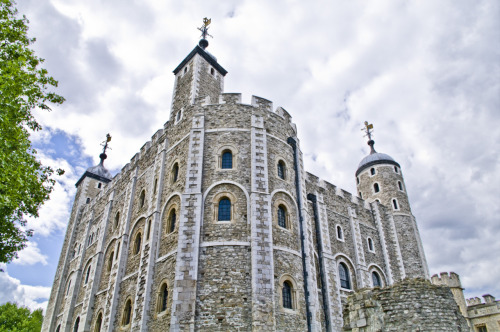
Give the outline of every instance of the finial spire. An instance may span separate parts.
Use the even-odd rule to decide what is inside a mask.
[[[360,129],[363,131],[365,131],[366,135],[363,136],[367,136],[369,140],[367,143],[370,147],[370,154],[372,154],[376,153],[376,152],[374,148],[374,141],[372,138],[373,128],[373,124],[369,124],[368,121],[365,121],[364,124],[364,128]]]
[[[202,38],[199,43],[199,46],[203,49],[205,50],[209,43],[208,44],[207,36],[214,38],[209,34],[208,33],[208,26],[210,25],[211,21],[211,19],[208,19],[206,16],[203,20],[203,24],[202,27],[198,28],[202,33],[201,38],[202,36]]]
[[[103,147],[103,151],[99,156],[101,160],[100,164],[102,165],[105,159],[107,158],[106,151],[108,148],[111,149],[111,148],[108,147],[108,144],[111,140],[111,135],[108,133],[106,136],[106,140],[101,143],[101,144]]]

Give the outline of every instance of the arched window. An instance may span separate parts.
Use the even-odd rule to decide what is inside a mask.
[[[371,238],[369,238],[367,239],[369,251],[374,251],[373,242]]]
[[[214,69],[212,67],[210,70],[211,75],[214,75],[215,73]]]
[[[395,199],[392,200],[392,201],[394,209],[397,210],[399,209],[398,206],[397,200]]]
[[[141,246],[141,233],[138,233],[135,239],[134,246],[134,254],[138,254],[140,252]]]
[[[370,174],[373,175],[377,174],[376,173],[375,168],[371,168],[370,170]]]
[[[86,204],[89,204],[90,202],[90,198],[87,198],[86,200]]]
[[[341,226],[337,226],[337,237],[339,240],[343,240],[343,233],[342,228]]]
[[[339,262],[339,271],[340,281],[341,287],[347,289],[351,289],[350,280],[349,271],[346,265],[345,264],[341,262],[340,264]]]
[[[399,173],[398,167],[396,166],[394,166],[394,171],[397,173]]]
[[[292,294],[292,286],[290,282],[289,281],[285,281],[283,284],[282,291],[282,299],[283,307],[289,309],[293,309]]]
[[[162,312],[167,310],[168,296],[168,288],[166,283],[165,283],[161,286],[158,299],[158,312]]]
[[[357,178],[357,184],[361,183],[360,182],[360,180],[358,176]]]
[[[374,192],[377,193],[380,191],[380,188],[378,183],[374,183],[373,188],[374,186]]]
[[[373,287],[381,287],[382,285],[381,286],[381,281],[380,277],[377,272],[372,272],[372,279]]]
[[[68,295],[71,287],[71,279],[70,279],[67,287],[66,296]]]
[[[363,198],[362,195],[361,191],[360,193],[359,191],[359,197],[362,198]]]
[[[153,193],[156,193],[158,180],[159,179],[155,179],[154,184],[154,188]]]
[[[177,220],[176,214],[176,210],[174,209],[172,209],[169,216],[168,221],[167,233],[170,233],[174,231],[176,226],[176,218]]]
[[[277,171],[279,178],[284,179],[285,179],[286,171],[285,163],[281,160],[280,160],[277,165]]]
[[[398,186],[399,190],[403,191],[403,187],[401,182],[400,181],[396,182],[398,183]]]
[[[75,322],[73,331],[76,332],[78,332],[80,320],[80,316],[79,318],[78,316]]]
[[[226,150],[222,153],[221,164],[221,168],[224,169],[230,169],[233,167],[232,164],[232,153],[230,150]]]
[[[280,227],[287,228],[286,208],[282,205],[279,205],[277,213],[278,220],[278,224]]]
[[[89,265],[86,271],[85,284],[87,284],[88,283],[91,269],[91,265]]]
[[[58,325],[56,329],[56,332],[60,332],[61,325]]]
[[[125,326],[129,324],[130,324],[131,319],[132,307],[132,305],[130,298],[126,303],[123,313],[122,325]]]
[[[181,119],[182,111],[183,110],[179,110],[176,115],[176,122],[177,122]]]
[[[231,219],[231,202],[226,196],[219,201],[218,212],[218,221],[230,221]]]
[[[148,224],[147,228],[148,226],[148,228],[146,236],[146,240],[149,240],[151,228],[151,219],[149,219]]]
[[[102,323],[102,313],[99,313],[98,318],[97,318],[94,332],[99,332],[101,331]]]
[[[141,194],[140,195],[140,207],[142,208],[144,206],[145,200],[145,190],[142,190]]]
[[[178,179],[179,170],[179,166],[178,163],[175,163],[172,169],[172,183],[175,183]]]
[[[117,228],[119,224],[120,217],[120,213],[118,211],[115,216],[115,228]]]
[[[108,264],[107,269],[108,272],[111,271],[113,263],[114,255],[114,251],[112,251],[108,260]]]
[[[102,183],[98,183],[98,188],[99,190],[102,186]]]

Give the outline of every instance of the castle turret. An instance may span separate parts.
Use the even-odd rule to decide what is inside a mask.
[[[403,257],[404,265],[404,276],[409,277],[429,277],[428,270],[420,237],[415,219],[412,214],[408,198],[400,164],[387,154],[377,152],[374,147],[375,142],[372,138],[373,125],[365,121],[365,129],[370,149],[369,155],[363,158],[359,164],[356,174],[357,187],[358,195],[370,203],[376,201],[392,211],[395,229],[398,236],[398,240]]]

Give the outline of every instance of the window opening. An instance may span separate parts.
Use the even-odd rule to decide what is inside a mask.
[[[373,242],[371,238],[368,238],[368,246],[370,251],[374,251],[373,246]]]
[[[173,167],[172,173],[173,173],[172,177],[172,181],[174,184],[177,180],[178,179],[179,167],[177,163],[175,163]]]
[[[111,271],[112,265],[113,265],[114,251],[112,251],[108,261],[108,266],[107,268],[108,272]]]
[[[278,225],[281,227],[286,228],[286,210],[284,206],[282,205],[281,204],[278,208]]]
[[[277,168],[277,170],[279,178],[284,179],[285,179],[285,166],[284,162],[280,160],[278,163]]]
[[[153,193],[156,193],[157,188],[157,184],[158,180],[156,179],[155,178],[154,187]]]
[[[145,190],[143,190],[140,195],[140,207],[142,208],[144,206],[145,200]]]
[[[134,254],[138,254],[141,248],[141,233],[139,233],[136,237],[134,245]]]
[[[399,173],[398,167],[396,166],[394,166],[394,171],[397,173]]]
[[[225,197],[219,201],[218,214],[218,221],[230,221],[231,219],[231,203],[229,199]]]
[[[350,283],[349,272],[348,268],[347,267],[344,263],[340,263],[339,266],[339,271],[341,287],[347,289],[351,289]]]
[[[357,179],[357,184],[360,184],[360,180],[358,176]]]
[[[61,325],[58,325],[56,329],[56,332],[60,332]]]
[[[95,331],[95,332],[99,332],[101,331],[102,323],[102,313],[99,313],[96,324]]]
[[[115,218],[115,228],[117,227],[119,223],[120,214],[121,213],[117,212]]]
[[[66,295],[68,295],[71,287],[71,279],[68,284],[67,291],[66,290]]]
[[[221,168],[224,169],[231,169],[232,167],[232,152],[227,150],[223,152],[222,157]]]
[[[146,236],[146,240],[149,240],[151,228],[151,218],[148,222],[148,230]]]
[[[169,226],[169,233],[173,232],[175,230],[176,222],[176,211],[174,208],[171,213]]]
[[[73,330],[74,332],[78,332],[80,320],[80,317],[78,317],[75,322],[74,328]]]
[[[337,235],[338,239],[342,240],[343,238],[343,232],[341,226],[337,226]]]
[[[86,272],[85,283],[86,284],[88,283],[91,269],[91,265],[89,265]]]
[[[381,280],[378,274],[379,273],[373,272],[372,273],[372,279],[373,287],[381,287]]]
[[[86,204],[89,204],[90,202],[90,198],[87,198],[86,200]]]
[[[98,188],[100,189],[102,187],[102,183],[98,183]]]
[[[292,300],[292,287],[289,281],[286,281],[283,283],[282,294],[283,307],[289,309],[293,309]]]
[[[359,191],[359,197],[362,198],[363,198],[362,195],[361,191],[360,193]]]
[[[377,183],[374,184],[374,189],[375,193],[378,193],[380,191],[379,184]]]
[[[163,284],[161,288],[160,295],[160,301],[159,312],[162,312],[167,310],[168,294],[168,289],[166,284]]]
[[[398,204],[396,199],[394,199],[392,200],[393,204],[395,210],[396,209],[397,211],[398,207]]]
[[[210,70],[211,75],[214,75],[215,73],[214,69],[212,67]]]
[[[398,182],[398,186],[399,190],[403,191],[402,183],[399,181]]]
[[[176,115],[176,122],[177,122],[181,119],[181,115],[182,113],[181,112],[183,111],[179,110]]]
[[[375,175],[376,173],[375,168],[371,168],[370,171],[371,175]]]
[[[126,303],[124,310],[122,325],[126,326],[126,325],[130,324],[132,308],[131,300],[129,299]]]

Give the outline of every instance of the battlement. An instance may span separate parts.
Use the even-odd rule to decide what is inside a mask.
[[[482,301],[479,297],[470,298],[466,300],[467,304],[467,306],[474,306],[483,304],[493,304],[495,301],[495,297],[489,294],[486,294],[482,296],[484,299],[484,303]]]
[[[462,288],[460,280],[458,274],[451,272],[448,275],[448,272],[441,272],[439,275],[435,274],[431,277],[431,281],[434,285],[438,285],[447,286],[453,288]]]

